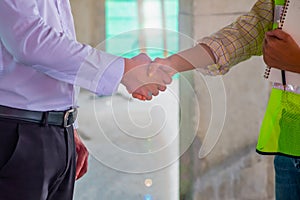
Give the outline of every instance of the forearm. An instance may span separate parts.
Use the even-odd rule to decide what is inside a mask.
[[[249,58],[253,55],[262,55],[262,42],[264,38],[264,33],[268,30],[272,28],[273,14],[273,0],[269,0],[267,1],[258,1],[254,6],[249,13],[241,16],[234,22],[208,37],[202,38],[195,47],[186,50],[178,53],[167,58],[171,62],[171,66],[178,72],[180,72],[195,69],[202,69],[205,74],[214,75],[223,75],[229,71],[230,67]]]
[[[81,44],[71,39],[64,33],[59,31],[54,27],[48,25],[39,12],[37,3],[33,0],[21,1],[12,0],[14,1],[3,0],[0,4],[0,38],[7,51],[19,62],[27,66],[34,66],[39,69],[39,66],[44,66],[44,68],[51,68],[54,70],[58,70],[58,68],[64,68],[65,72],[76,71],[71,69],[73,67],[79,67],[80,65],[88,55],[91,48]]]
[[[198,68],[203,68],[209,65],[211,65],[215,63],[215,59],[213,54],[209,47],[203,44],[197,44],[195,47],[182,51],[169,57],[168,60],[172,63],[171,65],[177,72],[181,72],[191,70]]]
[[[50,23],[39,12],[39,8],[36,0],[28,0],[24,1],[14,0],[4,0],[0,2],[0,38],[3,45],[14,60],[25,67],[30,67],[59,81],[79,86],[89,90],[100,95],[111,95],[116,89],[121,80],[124,64],[123,59],[115,56],[95,49],[90,46],[82,44],[76,41],[75,36],[69,35],[59,29],[60,24]]]
[[[199,42],[205,44],[211,48],[214,53],[216,57],[216,63],[219,67],[220,70],[231,67],[255,55],[262,55],[262,46],[265,32],[272,28],[273,20],[273,0],[260,0],[252,7],[251,11],[242,15],[235,21],[231,24],[227,26],[216,32],[208,37],[202,38]]]

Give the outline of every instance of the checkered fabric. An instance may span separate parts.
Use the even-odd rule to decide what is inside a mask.
[[[231,67],[238,63],[247,59],[254,55],[262,55],[262,47],[265,33],[270,30],[272,30],[273,20],[273,16],[274,4],[273,0],[258,0],[252,8],[251,11],[239,17],[236,21],[217,32],[208,37],[205,37],[198,42],[205,44],[210,47],[215,56],[217,64],[209,66],[207,66],[205,70],[207,74],[212,75],[221,75],[227,73]]]

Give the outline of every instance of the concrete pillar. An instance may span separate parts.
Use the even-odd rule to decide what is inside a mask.
[[[192,148],[185,150],[185,148],[190,139],[191,135],[196,131],[198,127],[194,123],[192,119],[195,114],[194,112],[195,98],[190,98],[193,97],[192,91],[188,89],[189,85],[194,86],[193,72],[184,72],[186,73],[181,73],[179,81],[180,107],[180,146],[180,152],[184,152],[180,159],[180,200],[187,200],[192,199],[193,193],[193,185],[194,181],[192,169],[194,161],[192,157]],[[188,36],[189,37],[194,38],[194,0],[179,0],[179,32]],[[193,46],[193,42],[185,40],[179,37],[179,49],[185,49]]]
[[[193,199],[197,200],[212,199],[272,199],[274,191],[274,175],[271,156],[260,156],[255,153],[255,147],[261,122],[262,121],[270,90],[270,84],[262,78],[264,71],[264,64],[261,57],[256,57],[235,66],[227,75],[223,76],[224,88],[215,88],[221,90],[225,89],[226,97],[226,117],[224,126],[220,138],[210,154],[203,159],[198,159],[198,153],[202,143],[206,135],[207,129],[211,120],[211,109],[212,102],[203,78],[196,72],[188,76],[194,87],[197,95],[197,101],[200,106],[200,116],[199,125],[197,131],[198,136],[185,154],[181,157],[181,199]],[[185,33],[196,39],[206,36],[218,30],[222,27],[230,23],[240,15],[250,10],[256,0],[229,0],[225,1],[219,0],[188,0],[181,0],[180,15],[180,31]],[[181,112],[196,109],[183,88],[181,91]],[[184,115],[181,129],[182,138],[186,132],[192,131],[193,127],[197,119]],[[219,99],[220,103],[225,99]]]
[[[71,0],[72,11],[74,17],[77,36],[78,41],[89,44],[95,47],[101,42],[105,40],[105,0]]]

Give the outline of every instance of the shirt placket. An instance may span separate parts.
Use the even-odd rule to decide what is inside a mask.
[[[3,72],[3,67],[4,69],[3,64],[2,50],[2,43],[0,40],[0,75],[2,70]]]
[[[65,4],[67,4],[67,0],[56,0],[56,5],[60,21],[61,26],[64,34],[70,38],[74,38],[74,34],[73,36],[71,29],[70,31],[70,26],[68,22],[68,20],[72,20],[73,19],[68,19],[67,11],[69,11],[66,9],[70,9],[68,5]],[[74,86],[72,86],[73,88],[71,97],[72,105],[76,106],[77,98],[76,91],[76,87]]]

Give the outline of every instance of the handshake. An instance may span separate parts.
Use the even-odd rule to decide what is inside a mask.
[[[166,86],[172,82],[172,76],[177,73],[177,71],[171,61],[170,57],[164,59],[156,58],[153,62],[146,54],[142,53],[130,59],[125,59],[125,67],[123,76],[121,82],[125,86],[127,90],[133,97],[143,101],[147,100],[151,100],[153,96],[157,96],[160,91],[166,91]]]

